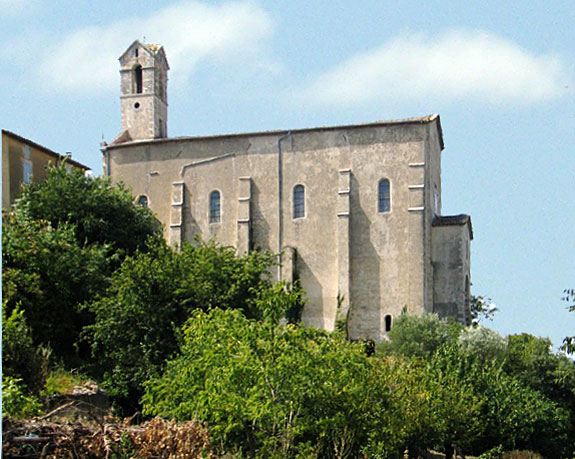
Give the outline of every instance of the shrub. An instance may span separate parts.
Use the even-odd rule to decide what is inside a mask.
[[[80,246],[75,238],[73,228],[64,224],[55,229],[48,222],[27,220],[17,215],[3,215],[2,242],[3,251],[2,258],[2,292],[8,317],[17,308],[22,311],[31,332],[33,344],[37,346],[41,344],[52,349],[56,357],[69,362],[76,362],[79,353],[76,347],[82,328],[93,320],[88,312],[81,309],[81,305],[91,298],[105,286],[106,260],[106,249],[98,246],[84,247]]]
[[[239,309],[247,317],[276,321],[303,302],[303,292],[296,286],[288,290],[284,284],[273,284],[266,275],[268,270],[275,262],[275,257],[268,253],[254,252],[239,258],[232,248],[218,246],[213,243],[200,243],[197,247],[186,244],[178,252],[159,241],[150,245],[146,253],[140,253],[126,259],[119,270],[114,273],[109,290],[90,307],[96,317],[95,324],[88,328],[93,344],[93,350],[104,370],[105,387],[126,408],[137,409],[145,380],[160,374],[166,361],[178,350],[180,329],[192,312],[199,309],[208,310],[216,307],[224,309]]]
[[[134,429],[128,430],[120,437],[120,441],[115,444],[113,448],[119,457],[139,457],[144,458],[148,457],[175,458],[198,458],[210,457],[211,447],[206,427],[195,421],[180,423],[155,418],[142,424]]]
[[[90,381],[88,377],[80,374],[75,371],[71,371],[60,367],[52,370],[47,377],[45,387],[42,393],[48,396],[59,394],[67,394],[76,386],[81,386]]]
[[[485,367],[480,371],[473,375],[474,383],[474,389],[483,399],[483,407],[481,417],[481,421],[485,427],[484,434],[474,439],[473,451],[482,451],[485,447],[501,445],[507,450],[522,448],[538,451],[551,457],[563,457],[569,445],[569,416],[568,411],[562,408],[537,391],[526,386],[519,381],[492,367]]]
[[[27,393],[25,386],[22,384],[22,380],[17,378],[13,378],[9,376],[3,376],[2,381],[2,416],[13,418],[26,418],[39,414],[41,409],[41,403],[36,397]]]
[[[478,459],[503,459],[503,447],[499,445],[485,452],[478,457]]]
[[[16,306],[9,314],[7,310],[7,301],[3,299],[2,306],[2,374],[19,380],[33,393],[38,394],[44,385],[48,369],[49,352],[45,349],[34,346],[30,329],[27,324],[23,312]]]
[[[169,363],[163,375],[147,382],[144,400],[144,413],[182,420],[195,419],[209,423],[214,446],[221,451],[232,451],[254,457],[294,457],[299,454],[308,457],[356,456],[363,447],[392,458],[400,451],[403,438],[399,427],[391,421],[398,409],[392,407],[391,389],[394,379],[391,375],[389,365],[381,365],[365,356],[363,345],[351,343],[322,331],[291,325],[282,327],[270,322],[260,322],[248,319],[238,311],[215,309],[207,313],[195,311],[185,327],[181,354]]]
[[[482,363],[496,363],[501,365],[506,355],[507,347],[507,340],[498,333],[488,328],[480,326],[474,326],[465,328],[459,337],[458,342],[462,352],[471,355],[476,360]]]
[[[24,187],[20,198],[14,206],[14,212],[23,219],[48,221],[54,229],[64,224],[74,228],[75,238],[81,245],[110,245],[119,258],[145,248],[148,237],[161,237],[159,226],[150,210],[141,206],[135,205],[133,195],[121,184],[114,187],[108,177],[88,177],[80,170],[67,171],[65,164],[48,168],[45,180],[32,183]]]
[[[396,320],[393,327],[388,334],[391,341],[387,345],[393,353],[411,357],[417,357],[425,359],[429,359],[437,349],[446,344],[454,343],[464,327],[457,323],[444,320],[439,318],[438,314],[424,314],[420,315],[402,314]]]

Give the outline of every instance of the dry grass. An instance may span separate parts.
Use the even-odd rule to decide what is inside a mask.
[[[11,457],[46,458],[59,458],[64,457],[79,458],[146,457],[173,459],[196,459],[213,457],[207,427],[195,421],[180,423],[156,418],[137,426],[131,426],[126,423],[109,423],[98,425],[77,424],[48,422],[40,419],[29,421],[16,421],[4,420],[3,425],[3,442],[2,447],[3,455]]]

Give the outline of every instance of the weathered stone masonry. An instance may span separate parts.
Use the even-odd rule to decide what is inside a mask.
[[[165,236],[173,245],[192,240],[197,236],[235,247],[240,254],[259,249],[282,250],[282,265],[276,276],[290,281],[298,277],[307,293],[308,300],[302,319],[311,326],[333,329],[340,304],[341,314],[349,310],[349,329],[352,338],[382,339],[404,307],[415,313],[426,311],[451,316],[462,322],[469,322],[469,245],[472,235],[469,216],[441,217],[441,155],[443,140],[439,115],[344,126],[210,136],[168,138],[165,124],[167,117],[167,63],[163,48],[135,41],[121,57],[123,131],[113,143],[103,147],[105,172],[113,178],[129,184],[137,197],[145,196],[149,205],[164,225]],[[144,112],[135,112],[151,101],[161,101]],[[139,75],[134,69],[146,69],[139,94]]]

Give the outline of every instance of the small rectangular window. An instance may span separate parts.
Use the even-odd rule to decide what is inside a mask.
[[[143,195],[140,195],[137,200],[137,204],[143,207],[147,208],[148,206],[148,200],[147,196]]]
[[[29,160],[27,160],[26,159],[22,161],[23,171],[23,176],[22,180],[24,184],[28,184],[31,183],[32,179],[32,162]]]

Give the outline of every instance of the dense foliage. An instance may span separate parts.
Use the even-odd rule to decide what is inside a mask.
[[[7,315],[12,314],[17,308],[21,311],[31,329],[34,344],[48,346],[53,349],[56,356],[70,362],[77,361],[78,353],[82,351],[76,347],[81,329],[92,321],[91,314],[81,310],[81,305],[99,293],[105,285],[107,268],[106,249],[99,246],[81,246],[76,239],[73,227],[63,224],[55,228],[49,223],[44,221],[28,220],[18,215],[5,214],[3,219],[2,244],[3,248],[2,265],[3,275],[2,289]]]
[[[147,412],[181,420],[197,418],[207,421],[212,427],[211,433],[215,442],[225,449],[232,448],[250,455],[286,457],[290,452],[316,449],[324,454],[337,447],[334,442],[340,441],[340,448],[353,448],[354,444],[366,438],[361,426],[366,426],[369,404],[382,404],[386,397],[377,400],[366,391],[370,370],[361,347],[335,340],[323,332],[293,326],[279,327],[274,323],[249,320],[238,311],[224,311],[216,309],[206,314],[199,311],[193,314],[186,326],[182,355],[171,362],[163,377],[148,384],[148,391],[144,399]]]
[[[455,341],[463,328],[461,324],[442,320],[436,315],[412,316],[403,314],[395,320],[394,325],[388,334],[390,341],[382,343],[382,348],[390,350],[394,354],[396,354],[424,359],[430,358],[440,347]]]
[[[28,326],[22,311],[16,306],[9,315],[6,306],[8,301],[4,300],[2,304],[2,377],[9,377],[21,382],[34,394],[40,393],[46,381],[47,371],[47,360],[49,352],[46,348],[38,347],[33,344],[31,330]]]
[[[478,416],[482,429],[474,432],[468,446],[470,452],[479,453],[502,444],[505,449],[523,448],[538,451],[550,457],[566,457],[573,449],[574,436],[573,432],[575,392],[575,367],[572,361],[560,354],[553,353],[549,341],[529,335],[512,335],[506,340],[496,333],[482,327],[473,327],[462,330],[459,326],[443,321],[432,315],[412,316],[405,315],[396,320],[391,342],[382,350],[414,358],[425,358],[433,367],[458,378],[459,383],[467,386],[480,402],[480,410]],[[452,333],[459,328],[460,333]]]
[[[127,190],[120,186],[113,186],[108,179],[87,177],[79,170],[67,171],[65,165],[49,168],[45,181],[26,185],[12,212],[3,214],[2,248],[2,291],[7,315],[19,308],[30,327],[33,343],[52,349],[55,359],[64,361],[69,365],[81,365],[89,359],[89,348],[79,340],[82,330],[94,320],[93,314],[83,306],[105,291],[111,273],[126,255],[144,247],[149,238],[160,240],[161,235],[152,213],[147,209],[134,205],[133,198]]]
[[[34,395],[29,393],[25,384],[23,384],[21,379],[3,375],[2,380],[2,417],[23,418],[38,415],[41,410],[41,404],[39,399]]]
[[[108,244],[113,250],[113,254],[120,258],[126,254],[130,254],[144,247],[148,238],[153,235],[159,235],[159,227],[152,213],[146,208],[134,205],[134,199],[128,190],[122,185],[112,186],[109,178],[86,176],[81,169],[68,171],[64,165],[49,168],[45,181],[32,183],[23,188],[22,195],[13,208],[16,214],[29,220],[39,220],[48,221],[55,229],[64,223],[73,228],[79,245]]]
[[[126,259],[112,277],[110,287],[102,297],[91,306],[96,318],[94,325],[86,328],[93,342],[93,351],[104,371],[103,378],[109,391],[134,408],[142,394],[143,383],[149,378],[158,375],[165,362],[178,348],[181,327],[194,310],[208,310],[215,307],[240,310],[247,317],[262,319],[270,313],[266,307],[268,303],[281,304],[282,313],[302,306],[302,291],[297,288],[287,289],[281,284],[273,284],[266,275],[267,270],[275,263],[275,257],[267,253],[253,252],[243,257],[237,257],[233,249],[209,243],[193,246],[186,244],[178,252],[162,243],[154,243],[145,252]]]
[[[447,374],[439,374],[431,366],[401,359],[376,359],[367,357],[362,343],[350,343],[342,336],[296,325],[280,326],[272,321],[252,321],[238,312],[215,309],[207,313],[196,311],[185,326],[181,354],[169,363],[164,375],[148,382],[144,403],[146,413],[182,420],[201,419],[211,425],[212,443],[221,451],[232,451],[256,457],[354,457],[362,452],[371,457],[396,457],[401,455],[406,445],[422,449],[446,438],[462,438],[475,423],[473,414],[477,414],[477,401],[468,395],[468,387],[456,385],[457,381]],[[452,428],[458,422],[459,430]],[[433,392],[437,398],[428,397]]]
[[[3,215],[3,278],[2,343],[4,415],[13,417],[34,415],[40,408],[39,395],[64,390],[88,377],[96,378],[118,405],[131,414],[142,407],[148,415],[207,423],[212,447],[217,454],[229,453],[244,457],[342,458],[359,457],[401,458],[406,448],[414,455],[431,448],[451,454],[455,444],[467,454],[500,457],[501,451],[519,448],[536,451],[547,457],[573,457],[575,442],[575,365],[566,356],[552,352],[550,341],[525,334],[505,337],[481,326],[467,327],[440,319],[435,315],[399,316],[388,336],[392,339],[366,351],[365,342],[349,342],[342,331],[329,332],[307,328],[298,323],[305,294],[299,287],[271,281],[270,275],[277,258],[271,253],[252,252],[239,258],[233,249],[199,241],[176,249],[166,246],[149,210],[135,206],[129,192],[102,179],[93,179],[58,168],[51,171],[46,182],[27,187],[13,214]],[[496,309],[480,296],[476,306],[477,318],[491,314]],[[206,431],[202,430],[202,445],[209,445]],[[49,370],[50,356],[59,365]],[[162,443],[157,434],[151,444]]]
[[[524,448],[542,452],[551,457],[563,457],[571,451],[573,439],[570,424],[570,412],[556,400],[522,382],[513,372],[504,370],[501,354],[490,360],[480,353],[469,352],[470,337],[454,333],[456,327],[433,316],[401,317],[395,336],[402,346],[386,348],[383,356],[367,357],[361,344],[346,343],[341,336],[295,326],[279,327],[274,323],[250,320],[238,312],[214,310],[208,313],[197,311],[186,324],[181,352],[168,365],[164,374],[149,381],[144,401],[146,413],[181,419],[198,419],[208,422],[217,448],[257,457],[354,457],[361,453],[376,457],[399,457],[405,447],[415,452],[431,448],[448,451],[454,443],[466,451],[478,454],[501,445],[506,449]],[[502,338],[492,333],[468,333],[481,349],[501,349]],[[413,331],[426,328],[431,324],[438,326],[443,332],[417,338]],[[427,340],[425,358],[419,357],[420,347],[407,345],[412,340]]]

